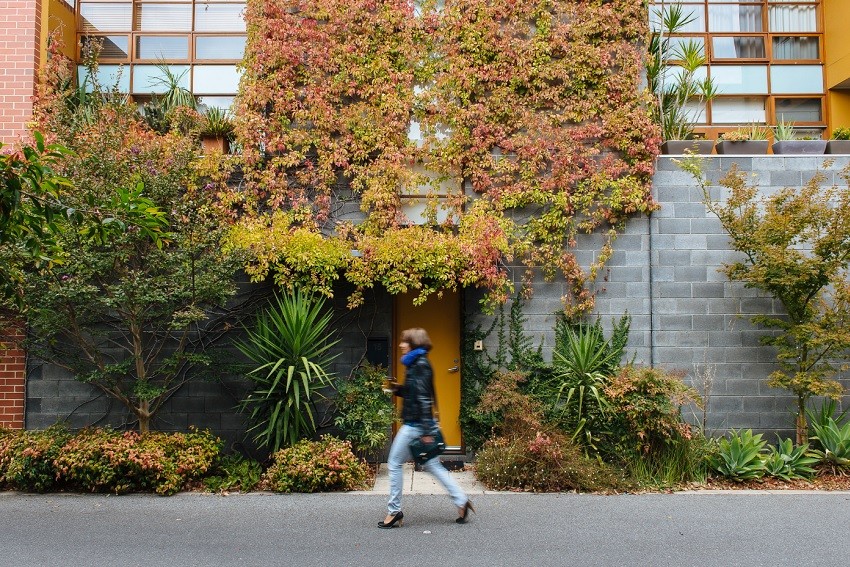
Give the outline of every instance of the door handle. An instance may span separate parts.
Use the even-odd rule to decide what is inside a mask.
[[[448,369],[449,374],[450,373],[455,373],[459,372],[459,368],[458,366],[454,366]]]

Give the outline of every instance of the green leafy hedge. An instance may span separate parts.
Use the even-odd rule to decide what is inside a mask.
[[[344,491],[362,488],[368,477],[368,467],[353,454],[350,442],[340,440],[332,436],[325,435],[318,441],[303,440],[290,447],[281,450],[273,455],[273,463],[266,472],[264,478],[269,489],[278,492],[299,492]]]

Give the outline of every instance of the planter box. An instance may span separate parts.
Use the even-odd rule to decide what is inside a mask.
[[[204,153],[228,153],[229,147],[227,139],[223,137],[202,137],[202,148]]]
[[[661,147],[661,153],[671,155],[684,155],[687,149],[691,153],[705,155],[711,154],[714,147],[714,140],[697,139],[695,140],[669,140],[664,142]]]
[[[774,154],[783,155],[819,155],[823,154],[828,143],[824,140],[783,140],[773,144],[772,148]]]
[[[826,147],[826,154],[845,154],[850,155],[850,140],[828,140]]]
[[[747,140],[745,141],[721,141],[717,143],[716,148],[717,154],[734,155],[764,155],[768,153],[768,148],[769,144],[767,140]]]

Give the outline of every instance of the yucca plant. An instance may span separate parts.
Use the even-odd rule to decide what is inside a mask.
[[[217,107],[209,107],[203,115],[201,130],[202,135],[228,138],[234,132],[234,126],[228,110]]]
[[[553,362],[554,376],[557,384],[556,403],[563,401],[564,409],[573,412],[579,424],[585,416],[585,405],[591,403],[602,412],[608,406],[602,391],[608,380],[616,371],[621,361],[628,334],[630,319],[625,315],[616,326],[610,340],[605,339],[600,322],[571,326],[565,321],[559,321],[556,330],[556,347],[553,353]]]
[[[842,426],[838,425],[834,419],[830,417],[824,425],[814,423],[810,424],[815,434],[812,438],[816,438],[821,448],[813,452],[823,464],[831,466],[834,472],[845,474],[850,468],[850,421]]]
[[[710,458],[711,467],[723,476],[736,481],[755,480],[765,475],[765,468],[762,451],[768,442],[762,440],[762,434],[753,435],[751,430],[741,431],[731,430],[729,437],[719,439],[717,450]]]
[[[817,471],[811,466],[818,463],[819,459],[809,454],[809,444],[807,443],[795,447],[792,440],[788,438],[779,442],[777,446],[770,446],[768,455],[764,459],[765,472],[769,476],[780,478],[787,481],[798,479],[808,479]]]
[[[332,314],[324,310],[325,298],[315,298],[300,291],[276,296],[268,309],[259,314],[253,328],[246,328],[247,339],[236,343],[237,348],[257,366],[246,375],[256,386],[241,403],[241,408],[249,413],[253,424],[249,431],[255,433],[255,441],[274,452],[316,432],[313,408],[320,389],[330,384],[331,374],[328,369],[335,356],[329,352],[338,341],[330,339],[329,326]]]

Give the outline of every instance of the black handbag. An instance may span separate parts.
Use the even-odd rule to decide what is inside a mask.
[[[410,451],[413,458],[416,463],[421,465],[444,452],[446,447],[441,429],[436,424],[431,431],[419,437],[414,438],[409,445]],[[430,438],[430,443],[422,440],[426,437]]]

